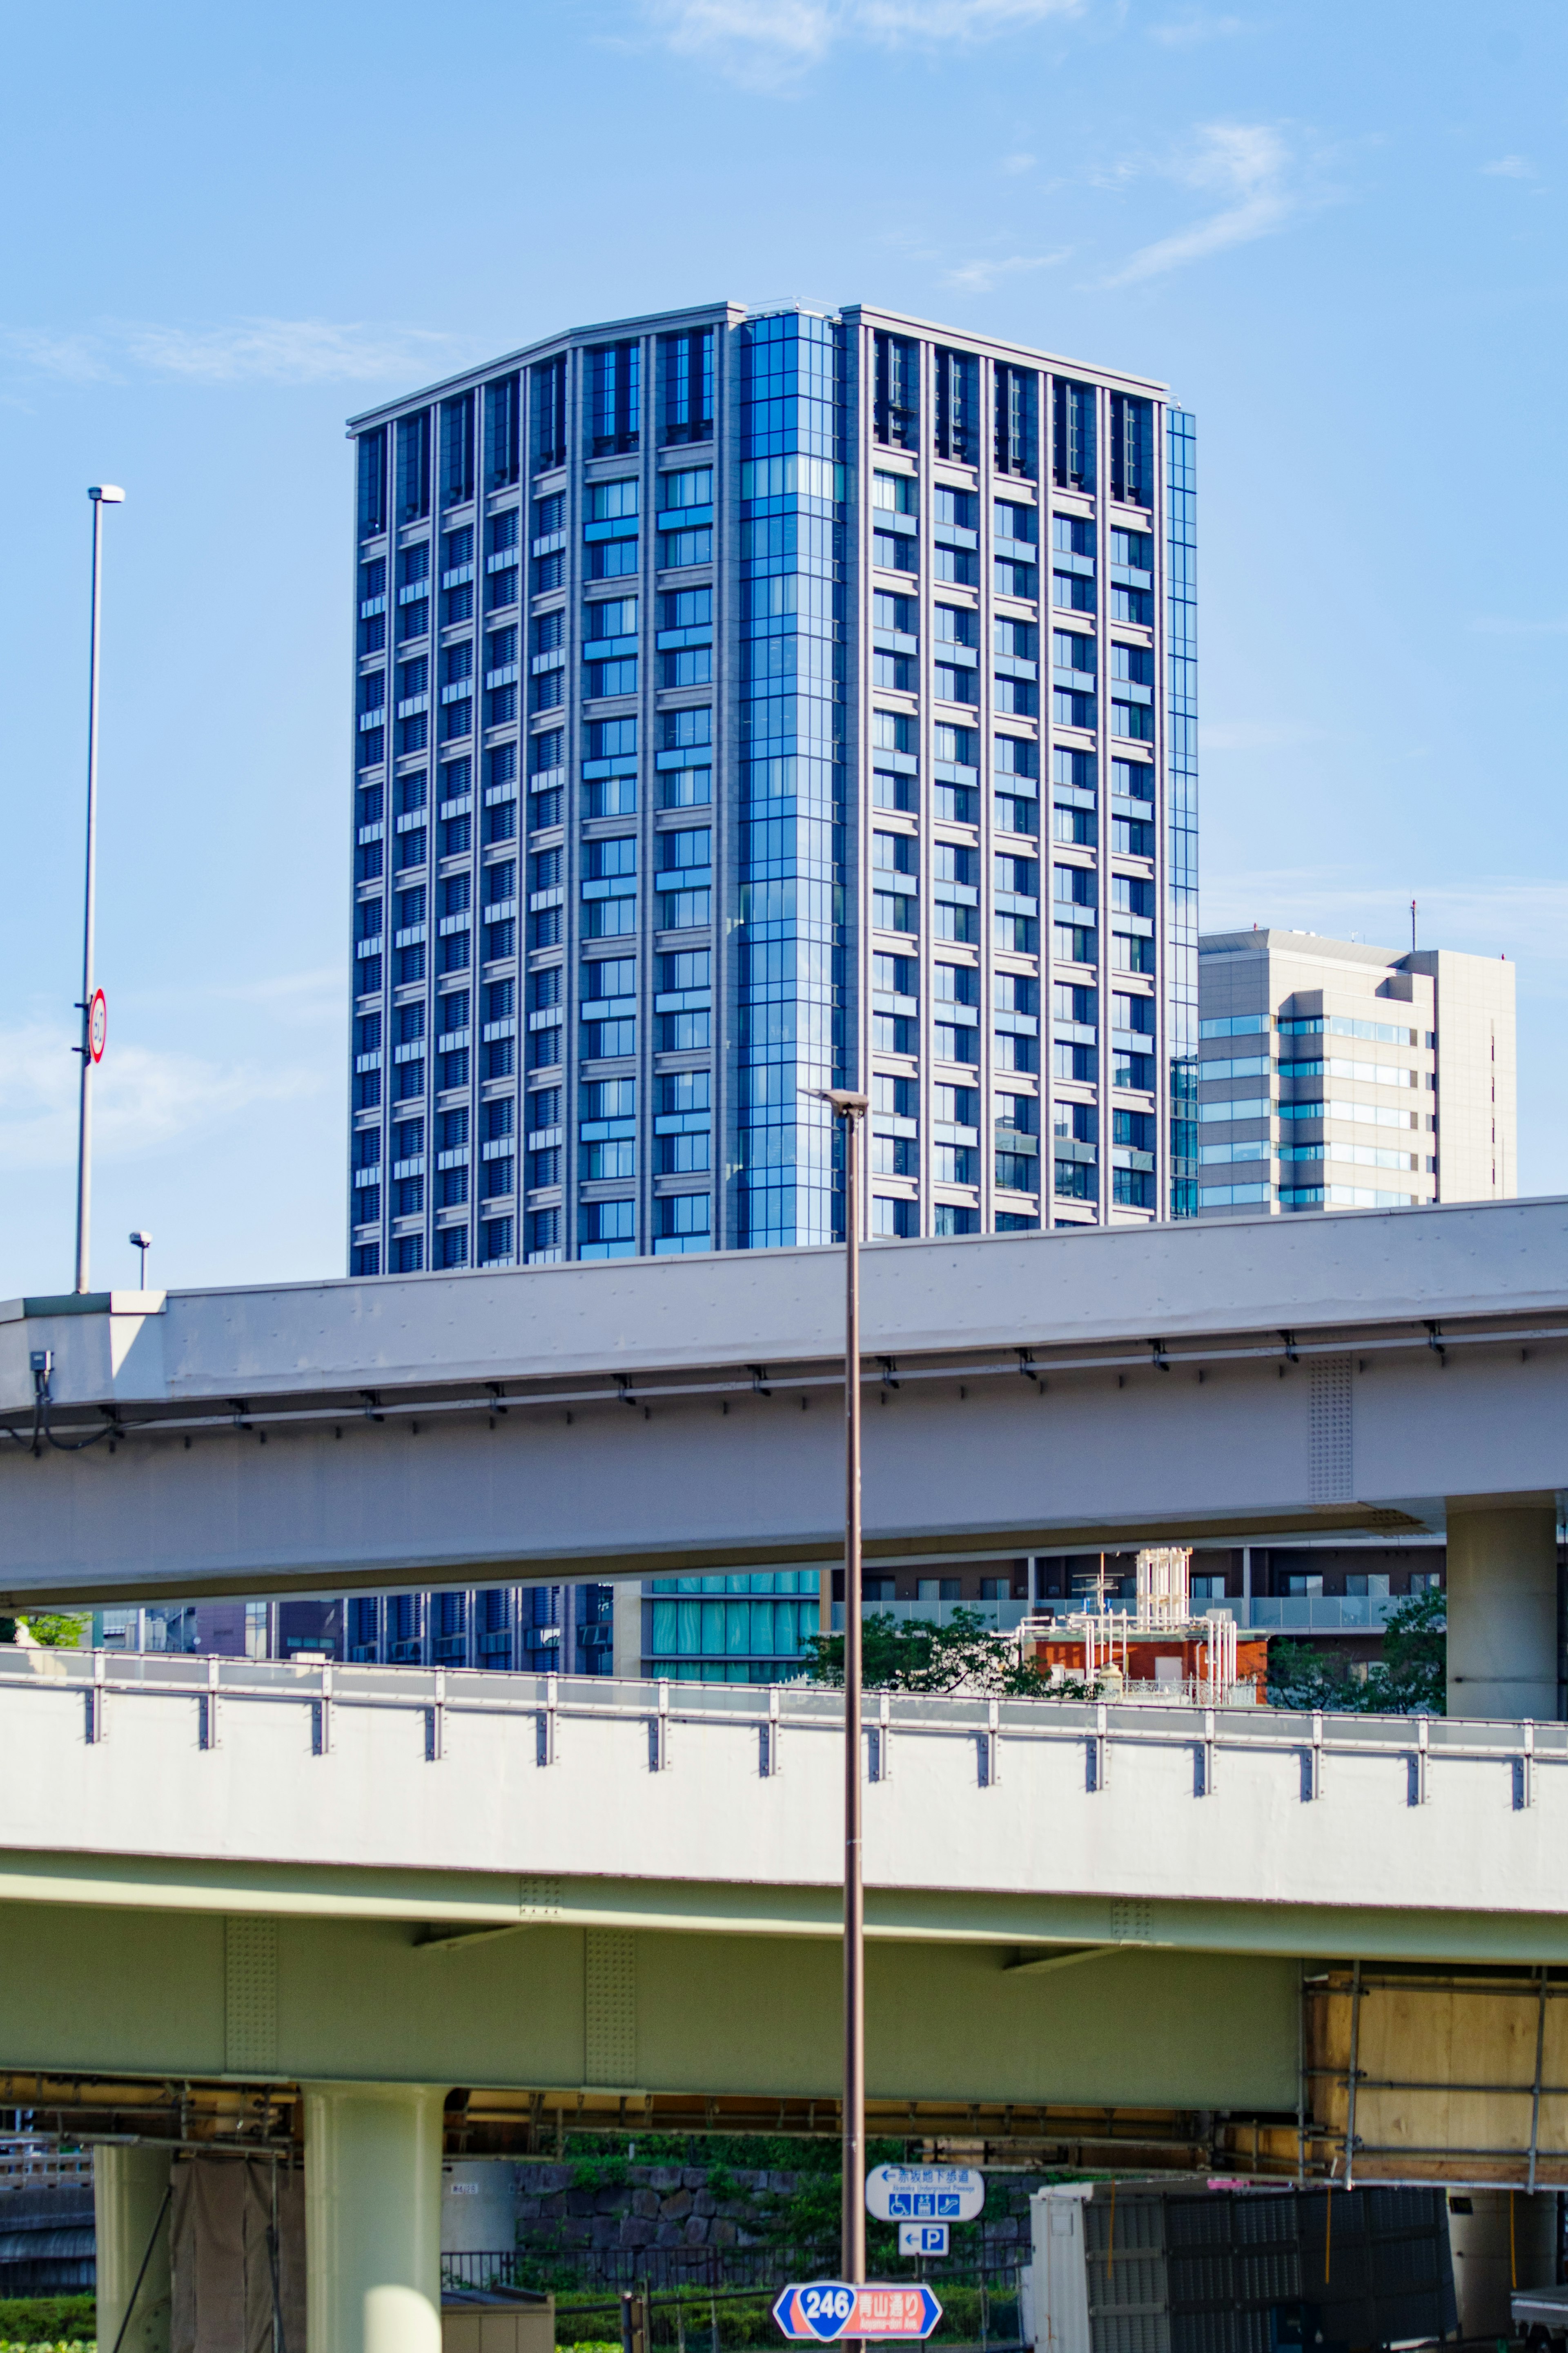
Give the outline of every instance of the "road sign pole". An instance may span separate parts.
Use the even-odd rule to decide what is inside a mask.
[[[87,811],[81,1014],[75,1291],[85,1294],[89,1278],[92,1084],[96,1059],[92,1029],[95,999],[94,975],[100,670],[101,532],[103,506],[122,502],[124,492],[116,486],[101,485],[89,491],[92,510],[92,541]]]
[[[845,1691],[844,1891],[844,2049],[842,2131],[842,2277],[856,2287],[865,2281],[864,2145],[865,2063],[861,1743],[862,1617],[861,1464],[858,1215],[860,1142],[866,1098],[844,1097],[843,1120],[846,1158],[845,1206],[847,1283],[845,1372],[847,1461],[844,1686]]]

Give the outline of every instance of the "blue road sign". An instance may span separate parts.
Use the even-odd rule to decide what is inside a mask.
[[[924,2339],[931,2334],[942,2316],[942,2307],[933,2292],[922,2283],[853,2285],[829,2281],[785,2286],[775,2302],[773,2315],[786,2339],[815,2341],[873,2338]]]
[[[867,2176],[865,2195],[868,2211],[880,2220],[895,2221],[973,2221],[983,2211],[985,2193],[984,2174],[976,2168],[960,2167],[884,2165],[872,2169]]]
[[[919,2221],[899,2223],[899,2251],[900,2254],[921,2256],[946,2256],[949,2253],[949,2223]]]

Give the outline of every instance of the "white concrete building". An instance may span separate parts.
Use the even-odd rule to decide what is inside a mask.
[[[1512,1198],[1518,1188],[1514,965],[1440,949],[1405,953],[1304,933],[1256,929],[1200,938],[1199,1213],[1205,1216]]]

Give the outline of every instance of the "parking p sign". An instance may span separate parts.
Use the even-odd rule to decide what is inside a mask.
[[[877,2219],[902,2223],[906,2221],[952,2222],[974,2221],[983,2211],[985,2194],[984,2177],[974,2168],[963,2167],[882,2165],[867,2176],[865,2197],[868,2211]]]

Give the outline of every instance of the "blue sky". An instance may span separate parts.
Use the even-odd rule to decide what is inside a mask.
[[[1521,1190],[1564,1189],[1560,1032],[1568,1011],[1563,724],[1563,121],[1568,14],[1546,5],[1137,0],[455,0],[235,9],[58,5],[10,21],[0,385],[8,558],[0,585],[0,754],[7,880],[0,946],[0,1297],[70,1282],[89,481],[121,480],[130,497],[108,528],[100,971],[112,1008],[97,1153],[95,1281],[132,1282],[132,1225],[154,1232],[151,1276],[171,1285],[342,1272],[350,516],[346,414],[563,325],[701,299],[871,301],[1161,375],[1199,414],[1204,923],[1284,923],[1403,944],[1415,895],[1425,939],[1519,963]]]

